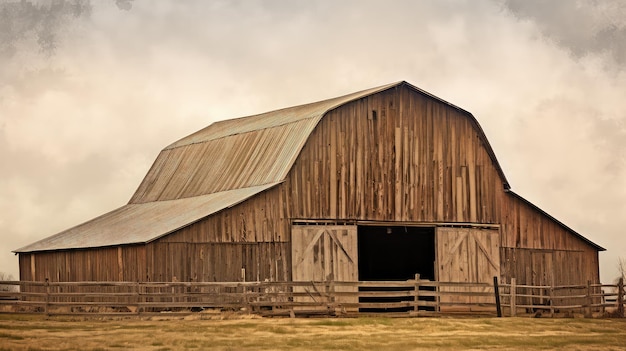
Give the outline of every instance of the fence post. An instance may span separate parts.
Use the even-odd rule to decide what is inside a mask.
[[[555,313],[554,300],[554,282],[552,282],[550,286],[549,293],[550,314],[550,317],[553,318]]]
[[[517,291],[516,282],[516,278],[512,277],[514,278],[511,278],[510,289],[510,301],[511,317],[515,317],[516,315],[516,308],[517,310],[516,303],[516,289]]]
[[[335,289],[334,279],[329,281],[327,281],[327,285],[328,303],[327,311],[330,317],[336,313],[336,298],[334,293]]]
[[[414,277],[415,281],[414,292],[414,311],[416,316],[419,310],[419,298],[420,278],[420,274],[416,273]]]
[[[49,308],[50,290],[49,279],[47,278],[45,278],[45,301],[44,312],[46,316],[49,316]]]
[[[140,312],[141,307],[140,298],[141,300],[140,285],[139,281],[136,281],[135,286],[135,294],[136,310],[136,314],[139,315],[140,315],[141,311]]]
[[[494,290],[496,306],[497,317],[502,317],[501,305],[500,298],[498,281],[498,277],[494,276],[493,278]]]
[[[585,315],[586,318],[590,318],[592,315],[592,310],[591,306],[593,302],[592,299],[592,293],[591,282],[589,279],[587,282],[586,298]]]
[[[625,294],[624,287],[624,281],[623,277],[619,279],[617,289],[618,287],[617,306],[617,311],[618,317],[624,318],[624,292]]]

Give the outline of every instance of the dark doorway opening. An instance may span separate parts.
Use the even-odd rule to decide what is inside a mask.
[[[415,274],[419,274],[421,279],[435,280],[435,227],[387,226],[358,226],[359,281],[403,281],[415,278]],[[359,291],[377,291],[376,297],[360,297],[359,302],[367,303],[371,307],[361,309],[362,312],[399,312],[413,310],[415,307],[393,305],[409,305],[405,302],[413,302],[412,293],[402,297],[397,296],[385,297],[385,291],[401,291],[414,290],[411,288],[366,287]],[[382,307],[373,307],[380,303]],[[428,300],[425,296],[419,299]],[[419,308],[426,310],[430,308]]]

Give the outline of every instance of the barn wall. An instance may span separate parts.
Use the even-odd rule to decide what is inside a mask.
[[[69,250],[20,254],[20,279],[27,281],[43,281],[47,278],[51,281],[139,281],[145,274],[145,247],[138,245],[133,246],[104,248],[85,250]]]
[[[510,283],[510,278],[515,277],[517,284],[526,285],[561,285],[584,284],[590,279],[593,283],[598,282],[598,256],[595,250],[589,249],[584,251],[562,250],[543,250],[520,248],[501,248],[501,266],[502,276]]]
[[[514,276],[519,284],[544,284],[548,285],[553,281],[556,285],[575,284],[585,284],[589,279],[593,282],[599,282],[599,270],[598,251],[580,238],[572,234],[525,202],[510,194],[504,194],[501,225],[502,245],[501,252],[502,262],[501,270],[503,278],[508,281]]]
[[[284,242],[271,243],[267,242],[212,243],[159,242],[148,246],[147,263],[147,274],[148,280],[157,281],[255,281],[283,281],[290,280],[289,266],[290,262],[290,245]],[[241,276],[243,267],[245,278]]]
[[[465,222],[496,223],[499,217],[498,194],[503,188],[503,182],[484,147],[480,137],[467,115],[443,103],[417,93],[405,87],[398,87],[345,105],[328,113],[315,129],[301,153],[284,185],[289,190],[293,218],[320,218],[392,221]]]

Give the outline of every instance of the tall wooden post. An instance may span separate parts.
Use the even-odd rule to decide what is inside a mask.
[[[502,317],[501,305],[500,300],[499,288],[498,284],[498,280],[497,276],[494,276],[493,278],[494,286],[494,290],[496,306],[497,317]]]
[[[415,279],[414,288],[414,311],[415,315],[417,315],[419,310],[419,299],[420,279],[420,274],[416,272],[414,279]]]
[[[585,309],[585,317],[589,319],[592,315],[592,302],[593,304],[592,291],[591,282],[589,279],[587,282],[586,298]]]
[[[334,280],[327,281],[328,306],[327,310],[329,315],[335,315],[336,311],[336,306],[335,302],[336,300],[334,292],[335,290]]]
[[[46,316],[49,316],[50,289],[49,280],[48,278],[45,278],[45,301],[44,312]]]
[[[618,284],[617,308],[617,312],[618,316],[623,318],[624,316],[624,293],[625,295],[624,287],[624,281],[623,277],[619,279]]]
[[[141,308],[141,299],[140,284],[138,280],[135,284],[134,288],[135,292],[136,313],[138,316],[141,312],[140,310]]]
[[[550,312],[550,316],[551,318],[554,317],[555,312],[554,301],[554,283],[552,282],[550,286],[549,293]]]
[[[510,301],[511,317],[515,317],[516,315],[516,308],[517,310],[516,303],[516,289],[517,291],[516,282],[516,278],[511,278],[510,289]]]

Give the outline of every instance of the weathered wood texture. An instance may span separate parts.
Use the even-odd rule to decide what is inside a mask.
[[[311,134],[283,183],[256,196],[145,245],[40,253],[20,255],[21,280],[119,280],[240,281],[243,266],[246,280],[292,280],[291,243],[291,222],[295,220],[351,221],[479,223],[500,225],[501,275],[505,281],[517,276],[519,285],[526,283],[529,267],[561,276],[567,283],[584,283],[589,279],[595,282],[599,281],[597,250],[551,219],[504,190],[502,176],[470,114],[402,85],[346,104],[327,113]],[[138,190],[134,202],[197,194],[204,178],[194,178],[182,194],[170,194],[164,184],[163,192],[155,188]],[[551,256],[531,264],[531,250],[545,250]],[[188,169],[193,170],[193,162],[206,151],[186,159]],[[248,180],[239,178],[233,185],[247,184]],[[270,135],[263,134],[262,142],[270,142]],[[267,157],[262,157],[263,165],[270,161]],[[159,173],[154,168],[148,177]],[[185,148],[176,148],[171,156]]]
[[[498,194],[502,192],[503,182],[484,147],[478,132],[466,114],[443,103],[401,87],[349,103],[328,113],[315,129],[301,153],[285,184],[293,206],[291,216],[295,218],[331,218],[394,221],[463,222],[498,223]]]
[[[21,280],[30,281],[42,281],[47,278],[53,281],[224,281],[290,280],[290,245],[286,243],[182,243],[158,242],[154,244],[86,250],[70,250],[20,255]],[[31,257],[34,257],[35,273],[31,269]]]
[[[599,282],[599,267],[598,252],[595,248],[588,244],[530,206],[516,197],[508,194],[504,194],[501,224],[502,239],[501,258],[501,273],[505,282],[510,282],[510,277],[515,277],[520,285],[554,285],[583,284],[590,280],[595,283]]]
[[[491,283],[494,276],[499,276],[500,262],[499,234],[498,230],[471,228],[443,228],[437,228],[437,247],[439,260],[438,265],[438,280],[454,282]]]
[[[474,228],[449,228],[439,227],[437,231],[437,255],[438,259],[437,266],[437,280],[447,282],[473,283],[492,284],[494,275],[500,277],[500,262],[499,231]],[[484,296],[459,295],[447,296],[442,302],[471,303],[479,303],[484,302]],[[456,287],[441,288],[451,292],[459,291]],[[485,292],[481,286],[476,285],[474,292]]]
[[[293,226],[292,231],[292,278],[296,281],[358,281],[358,263],[357,226],[320,226]]]
[[[324,225],[298,225],[292,227],[292,280],[297,281],[358,281],[358,261],[357,226],[353,225],[342,226]],[[358,303],[358,296],[354,295],[340,296],[336,297],[335,302],[348,303]],[[336,286],[333,291],[358,293],[358,286]],[[303,302],[316,301],[313,296],[301,296],[296,301]],[[294,288],[294,292],[310,292],[307,287]]]

